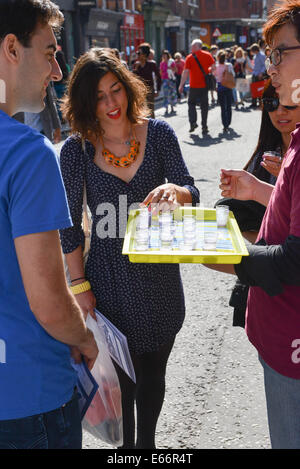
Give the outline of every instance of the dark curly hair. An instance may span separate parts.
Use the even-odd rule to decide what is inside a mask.
[[[125,67],[115,55],[111,49],[103,48],[92,48],[81,56],[78,60],[69,78],[67,93],[63,98],[61,107],[64,118],[69,122],[72,132],[80,134],[82,138],[87,138],[91,137],[96,138],[102,134],[102,130],[96,116],[97,108],[97,97],[98,85],[101,78],[109,72],[113,73],[125,88],[128,100],[128,105],[127,114],[129,121],[133,124],[141,122],[143,118],[149,115],[149,110],[146,103],[146,98],[148,90],[145,84],[137,77]]]

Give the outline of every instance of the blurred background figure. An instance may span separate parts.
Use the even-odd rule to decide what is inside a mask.
[[[265,65],[265,61],[266,57],[263,50],[260,49],[259,45],[255,43],[255,44],[252,45],[250,50],[255,57],[254,60],[254,65],[252,75],[252,82],[255,82],[263,80],[265,76],[266,70]],[[257,106],[257,98],[252,98],[252,103],[250,107],[251,108],[255,109]]]
[[[148,88],[147,100],[147,104],[151,112],[150,117],[155,118],[154,105],[154,101],[160,90],[161,86],[161,77],[157,66],[155,60],[149,60],[150,50],[151,50],[150,45],[151,44],[145,43],[140,44],[136,53],[138,58],[134,65],[133,71],[137,76],[141,78]]]
[[[66,61],[65,56],[59,45],[56,54],[56,59],[59,65],[62,72],[62,78],[59,82],[54,82],[54,87],[56,95],[57,101],[56,99],[56,103],[57,111],[61,122],[62,124],[63,120],[60,108],[60,100],[63,96],[65,94],[68,77],[70,72],[70,68]]]
[[[163,104],[165,108],[165,115],[168,115],[168,108],[170,104],[171,109],[171,113],[175,112],[174,108],[177,102],[176,81],[176,77],[175,75],[176,71],[176,67],[174,59],[172,59],[171,55],[167,49],[162,52],[162,59],[160,65],[160,70],[162,82],[162,87],[164,99]]]
[[[24,113],[24,123],[34,129],[46,136],[51,142],[55,143],[59,143],[61,140],[61,123],[58,112],[56,104],[56,97],[54,88],[52,82],[50,82],[46,90],[45,106],[44,110],[39,113],[35,113],[27,112]]]
[[[240,47],[239,47],[235,49],[234,58],[235,60],[233,66],[237,83],[238,85],[238,80],[241,79],[245,79],[246,77],[246,60],[244,56],[244,52],[242,48]],[[236,102],[235,106],[237,110],[238,108],[238,104],[241,104],[244,108],[244,95],[246,94],[240,91],[236,90]]]
[[[176,52],[174,55],[176,69],[175,72],[176,83],[176,87],[178,102],[180,102],[181,98],[181,94],[178,89],[180,84],[181,78],[182,73],[184,68],[185,62],[185,61],[182,57],[181,53],[180,52]]]

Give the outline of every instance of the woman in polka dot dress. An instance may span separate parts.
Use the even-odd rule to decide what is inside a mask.
[[[157,210],[168,210],[185,203],[196,204],[199,200],[199,194],[183,160],[178,142],[174,132],[165,122],[147,118],[146,97],[147,91],[144,84],[121,64],[107,49],[91,49],[78,60],[72,73],[67,94],[64,103],[64,115],[69,121],[74,134],[66,140],[61,152],[60,162],[74,227],[61,231],[62,248],[65,254],[73,285],[89,281],[92,288],[75,296],[85,315],[96,307],[126,335],[135,370],[137,381],[136,386],[116,364],[122,393],[124,448],[155,448],[155,429],[164,399],[166,364],[176,336],[182,325],[185,313],[184,296],[178,264],[138,264],[130,263],[127,256],[122,255],[123,238],[125,233],[128,209],[132,204],[157,203]],[[81,227],[84,184],[87,192],[87,202],[93,218],[90,253],[85,267],[83,261],[84,234]],[[113,213],[113,218],[109,220],[105,228],[108,212]],[[135,422],[134,405],[136,401],[136,418]]]

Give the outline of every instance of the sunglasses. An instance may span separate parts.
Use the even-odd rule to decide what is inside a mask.
[[[267,112],[273,112],[278,109],[278,108],[280,104],[279,99],[278,97],[264,97],[262,99],[264,110]],[[281,105],[287,110],[294,110],[298,108],[298,106],[297,105],[291,106]]]

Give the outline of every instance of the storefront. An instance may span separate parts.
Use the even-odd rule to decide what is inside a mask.
[[[116,48],[120,50],[121,46],[120,41],[120,29],[123,23],[124,17],[124,13],[123,13],[100,9],[91,9],[90,11],[88,23],[85,31],[86,39],[88,43],[88,47],[105,47]]]
[[[180,17],[169,14],[166,21],[165,25],[166,41],[166,48],[173,54],[178,51],[185,51],[185,22]]]
[[[163,0],[159,1],[152,0],[154,1],[144,2],[143,5],[143,12],[145,24],[145,40],[150,43],[152,47],[155,51],[155,57],[158,62],[161,60],[161,54],[162,50],[166,49],[165,34],[165,23],[170,12],[170,11]]]
[[[144,20],[143,15],[137,14],[125,14],[122,25],[120,28],[120,50],[125,53],[126,60],[129,60],[129,58],[137,49],[138,45],[144,42],[144,38],[145,34],[144,29]]]
[[[202,30],[200,21],[192,20],[186,20],[186,44],[185,48],[187,53],[190,53],[190,46],[193,40],[201,38],[201,32]]]
[[[58,41],[65,55],[66,60],[70,67],[74,66],[75,58],[79,56],[81,52],[80,47],[80,28],[78,22],[78,16],[76,10],[77,6],[77,2],[74,0],[55,0],[64,15],[64,24],[58,36]]]

